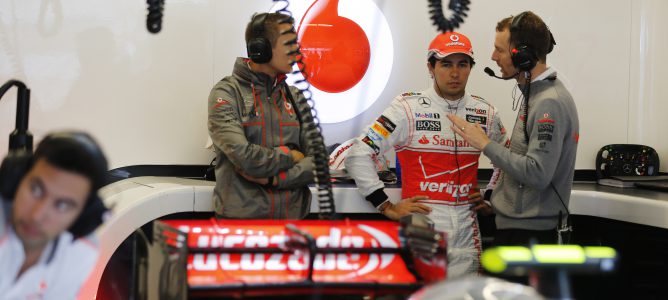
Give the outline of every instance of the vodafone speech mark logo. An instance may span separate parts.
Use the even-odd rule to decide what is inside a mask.
[[[421,154],[418,158],[418,162],[421,168],[424,180],[419,182],[420,190],[423,192],[427,191],[432,192],[444,193],[451,195],[452,197],[463,196],[467,196],[471,190],[473,184],[465,184],[461,185],[452,180],[448,182],[430,181],[430,179],[442,176],[442,175],[453,174],[461,171],[465,169],[476,165],[477,161],[472,162],[451,170],[447,170],[431,174],[428,174],[422,161],[422,157]]]
[[[320,121],[324,123],[337,123],[352,119],[370,107],[378,98],[384,89],[389,78],[393,63],[393,43],[390,28],[385,17],[373,0],[292,0],[288,9],[292,11],[306,65],[306,72],[312,85],[311,89]],[[304,75],[288,75],[288,83],[293,84]],[[269,10],[274,11],[281,8],[283,4],[277,4]]]

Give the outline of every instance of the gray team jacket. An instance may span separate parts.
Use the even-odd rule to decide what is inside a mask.
[[[208,128],[217,156],[217,163],[215,168],[216,182],[213,198],[214,208],[217,216],[224,218],[257,219],[297,219],[305,217],[309,213],[311,194],[307,184],[313,182],[314,165],[312,156],[307,156],[295,165],[288,149],[297,149],[306,155],[304,134],[299,113],[286,95],[288,88],[283,74],[273,81],[267,74],[253,72],[249,67],[247,59],[237,57],[232,75],[224,78],[212,88],[208,101]],[[256,178],[273,177],[278,182],[278,186],[269,188],[247,180],[238,174],[237,169]],[[290,91],[298,104],[303,96],[295,87],[289,87]]]
[[[529,136],[529,144],[526,143],[523,127],[523,113],[519,114],[510,141],[510,151],[502,145],[492,142],[483,149],[483,153],[490,158],[493,164],[502,170],[500,178],[491,198],[496,214],[496,227],[502,229],[549,230],[557,227],[559,211],[566,213],[564,206],[568,206],[571,192],[579,134],[579,122],[576,107],[571,95],[554,73],[546,79],[531,83],[527,131]],[[560,202],[559,195],[564,203]]]

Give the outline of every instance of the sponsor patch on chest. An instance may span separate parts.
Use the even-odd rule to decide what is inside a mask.
[[[485,116],[471,115],[467,114],[466,117],[466,121],[470,123],[486,124],[487,120],[487,117]]]
[[[440,121],[432,120],[417,120],[416,123],[416,130],[421,131],[441,131],[441,123]]]
[[[439,113],[423,112],[416,112],[414,114],[417,119],[440,119],[441,115]]]

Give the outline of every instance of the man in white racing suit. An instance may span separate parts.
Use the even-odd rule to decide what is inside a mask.
[[[496,109],[481,97],[466,94],[465,89],[470,71],[474,64],[471,42],[465,35],[453,31],[437,35],[429,46],[427,66],[433,80],[433,86],[421,92],[407,92],[396,97],[391,104],[363,134],[356,139],[345,159],[346,170],[355,181],[361,193],[382,213],[389,218],[396,220],[405,215],[417,212],[427,214],[434,222],[437,230],[446,232],[448,237],[448,279],[470,274],[480,274],[481,239],[477,221],[477,209],[489,207],[483,204],[477,186],[477,174],[480,152],[453,133],[446,115],[454,114],[472,123],[479,123],[491,139],[500,142],[506,141],[505,130]],[[378,179],[374,160],[392,147],[393,146],[402,169],[402,200],[396,203],[389,202],[384,190],[384,184]],[[493,186],[498,175],[496,170],[488,187]]]

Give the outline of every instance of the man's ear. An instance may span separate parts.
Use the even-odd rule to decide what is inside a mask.
[[[434,78],[434,67],[429,63],[431,62],[427,61],[427,67],[431,78]]]

